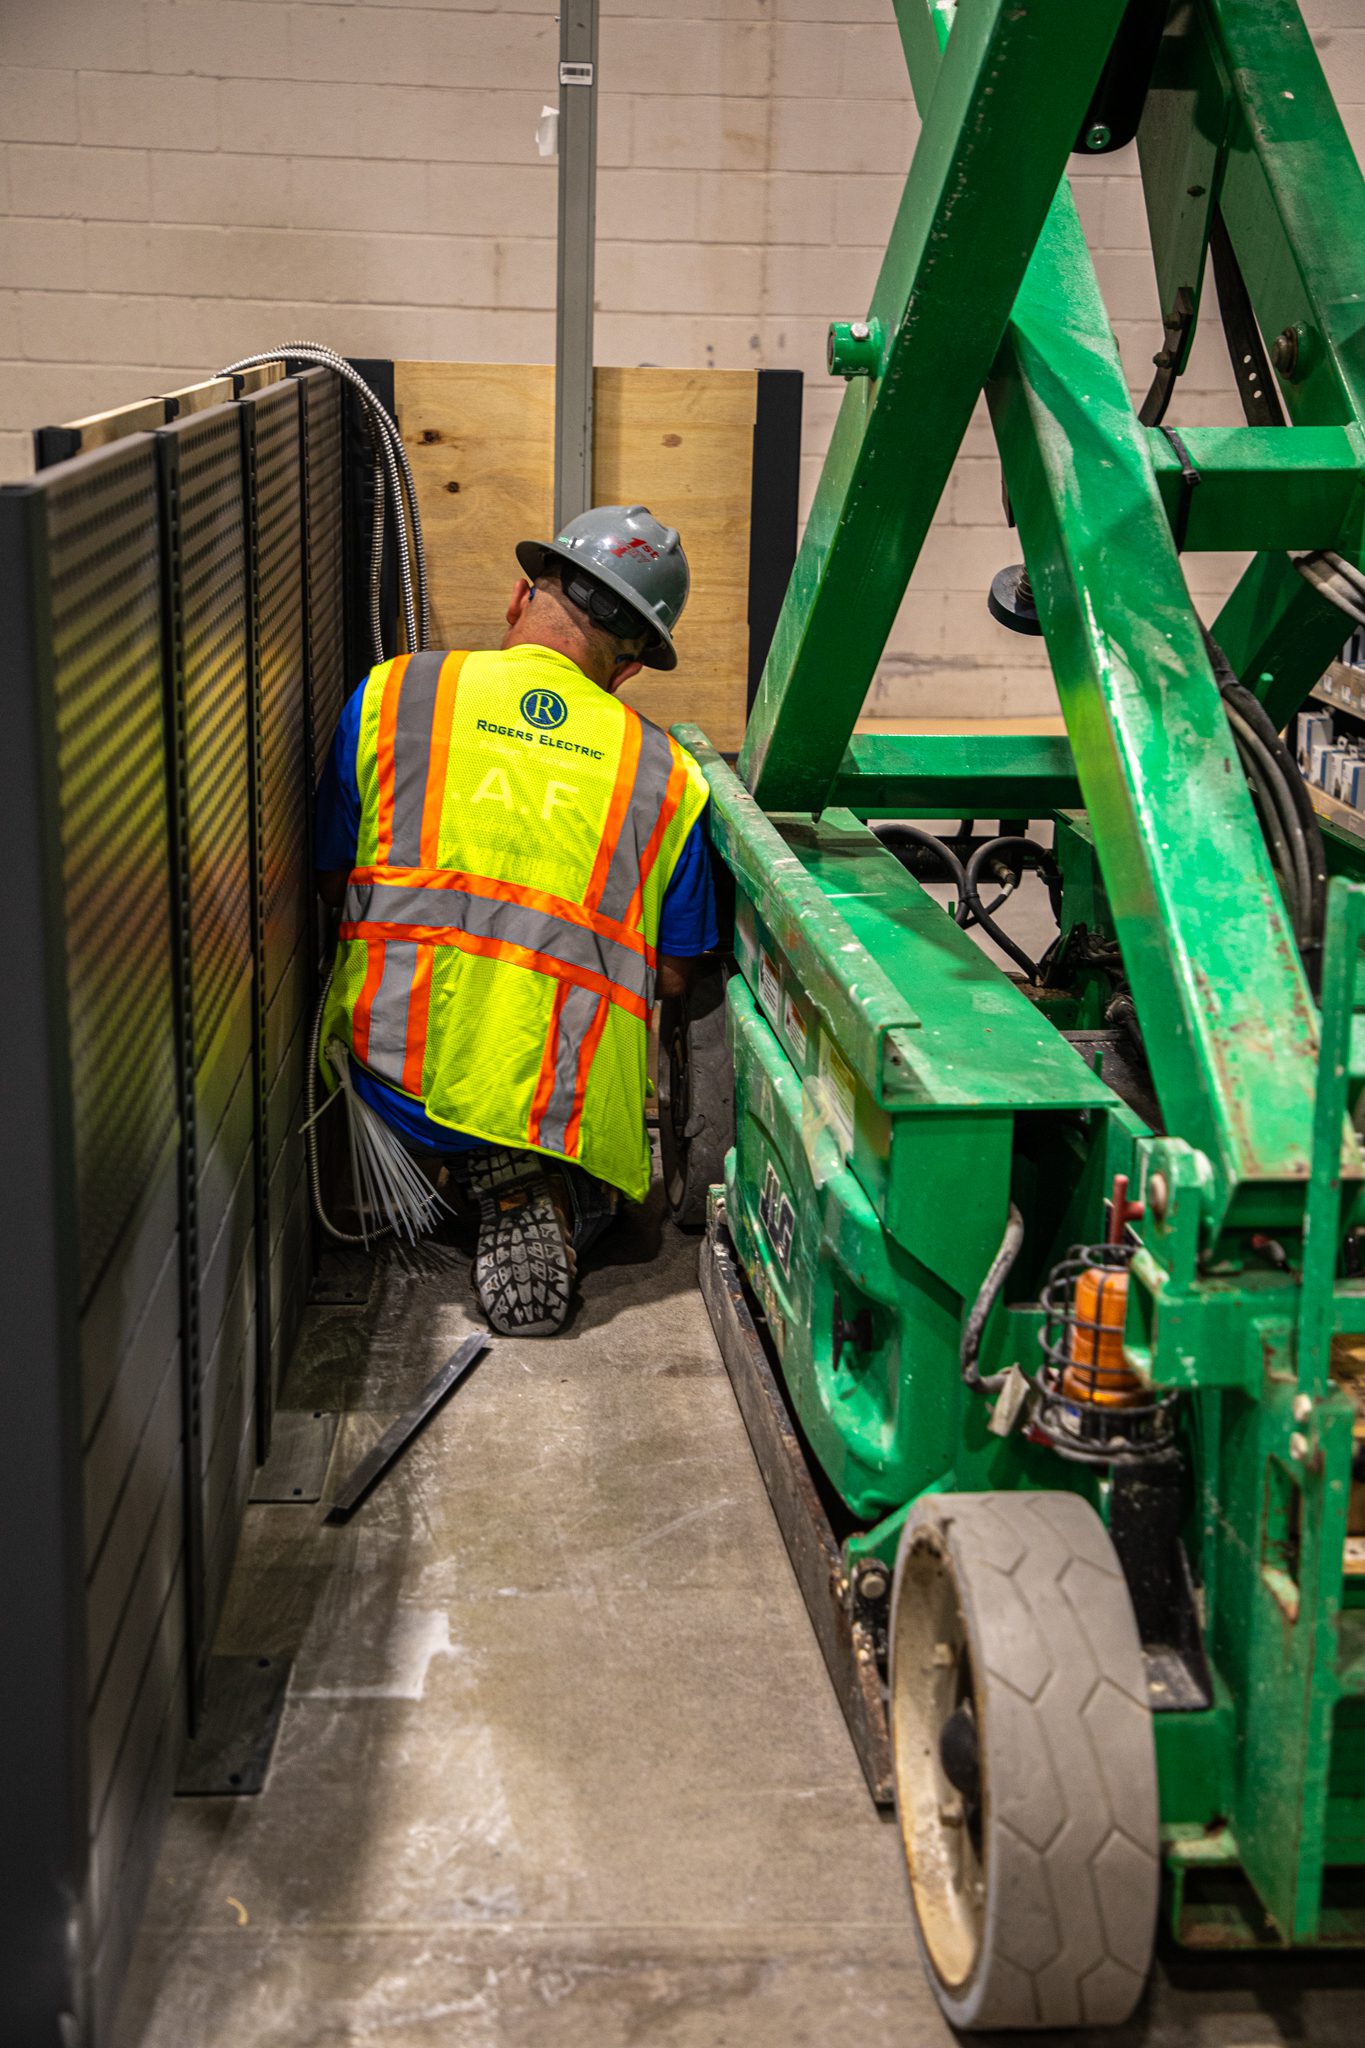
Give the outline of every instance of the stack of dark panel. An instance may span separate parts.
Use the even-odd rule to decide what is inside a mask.
[[[0,1066],[0,1112],[11,1155],[0,1198],[0,1419],[12,1471],[0,1494],[0,1595],[8,1639],[0,1701],[10,1789],[0,1833],[0,1919],[23,1967],[4,1967],[6,2018],[14,2037],[103,2041],[151,1868],[178,1755],[196,1716],[247,1497],[310,1284],[309,1206],[300,1126],[319,956],[310,884],[309,787],[343,695],[341,409],[337,379],[317,370],[63,462],[0,492],[0,596],[7,622],[7,746],[0,750],[0,800],[15,838],[8,894],[9,1052]]]

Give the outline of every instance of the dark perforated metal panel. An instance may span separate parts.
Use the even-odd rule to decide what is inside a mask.
[[[287,1361],[306,1275],[285,1274],[271,1257],[281,1240],[285,1219],[281,1199],[302,1146],[303,1054],[295,1015],[312,900],[308,839],[308,777],[303,475],[300,384],[293,379],[242,399],[253,546],[255,710],[260,766],[258,822],[262,895],[262,978],[257,1026],[262,1140],[257,1182],[258,1420],[264,1449],[273,1397]]]
[[[227,405],[166,429],[176,448],[176,574],[183,641],[182,657],[187,787],[190,935],[193,954],[196,1052],[200,1058],[212,1047],[232,998],[252,969],[249,847],[249,737],[247,711],[246,558],[239,421],[235,407]]]
[[[169,563],[170,631],[180,758],[179,826],[185,934],[182,974],[187,1125],[182,1177],[187,1335],[187,1572],[192,1690],[198,1696],[222,1576],[209,1568],[214,1539],[230,1558],[237,1527],[220,1537],[220,1503],[210,1499],[210,1475],[232,1416],[252,1403],[254,1344],[254,1150],[256,1127],[257,908],[253,826],[253,732],[250,645],[250,548],[240,409],[234,403],[171,425],[159,434]]]
[[[108,2020],[155,1850],[172,1773],[230,1572],[261,1430],[307,1295],[310,1230],[301,1119],[316,963],[309,853],[310,772],[330,740],[344,694],[342,416],[338,379],[319,371],[45,471],[34,483],[0,491],[0,575],[12,669],[10,813],[23,822],[11,932],[27,997],[15,1003],[31,1058],[13,1052],[6,1122],[24,1139],[23,1095],[38,1105],[24,1184],[59,1256],[32,1255],[10,1320],[25,1347],[27,1382],[66,1403],[60,1428],[43,1418],[49,1469],[27,1475],[44,1500],[58,1502],[48,1551],[76,1568],[44,1595],[43,1628],[71,1623],[43,1692],[63,1730],[36,1814],[70,1812],[78,1855],[42,1910],[66,1927],[79,1899],[79,1943],[62,1949],[75,1986],[60,2004]],[[40,1668],[28,1617],[11,1587],[6,1609],[25,1668]]]
[[[39,660],[13,675],[14,691],[34,690],[53,737],[52,779],[41,783],[51,805],[60,906],[47,914],[65,965],[50,1035],[70,1045],[69,1110],[56,1118],[59,1172],[75,1186],[73,1238],[79,1259],[79,1413],[71,1425],[80,1454],[84,1612],[65,1640],[82,1646],[79,1700],[66,1754],[82,1758],[88,1854],[63,1903],[64,1941],[84,1986],[63,2003],[100,2012],[112,2006],[165,1812],[148,1759],[172,1756],[183,1733],[185,1610],[179,1591],[183,1542],[183,1386],[176,969],[177,887],[164,671],[163,570],[155,442],[141,435],[48,470],[26,490],[36,573],[29,578],[27,624],[5,606],[7,640],[40,648]],[[59,1363],[22,1338],[25,1375],[56,1378]],[[10,1437],[27,1489],[43,1494],[53,1482]],[[37,1670],[27,1645],[14,1641],[16,1669]],[[80,1946],[69,1944],[71,1904],[78,1897]],[[25,1158],[25,1183],[41,1181],[39,1161]],[[52,1611],[47,1626],[60,1637],[64,1618]],[[64,1712],[54,1690],[44,1710]]]
[[[254,564],[260,719],[260,812],[267,1001],[299,939],[307,909],[304,851],[306,839],[305,680],[302,487],[298,383],[291,379],[244,399]]]
[[[346,691],[344,638],[342,412],[341,381],[333,372],[317,368],[301,376],[304,410],[309,697],[311,718],[311,752],[315,772],[319,770],[333,736]]]
[[[161,678],[160,571],[154,454],[150,442],[140,439],[51,472],[46,487],[67,965],[80,1219],[80,1282],[85,1300],[154,1169],[175,1117],[166,783]]]

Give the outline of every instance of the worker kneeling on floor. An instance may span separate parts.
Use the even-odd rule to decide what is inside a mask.
[[[611,1222],[622,1196],[644,1198],[652,1171],[644,1116],[648,1023],[656,995],[682,992],[692,960],[718,943],[709,857],[701,822],[708,789],[691,755],[613,694],[642,668],[674,669],[673,630],[688,595],[689,572],[678,534],[636,506],[599,508],[575,518],[552,543],[525,542],[500,650],[405,655],[375,667],[345,706],[317,796],[316,854],[322,897],[341,913],[337,957],[319,1040],[329,1085],[341,1046],[352,1092],[410,1145],[443,1160],[480,1205],[475,1287],[493,1328],[508,1334],[551,1334],[567,1319],[577,1257]]]

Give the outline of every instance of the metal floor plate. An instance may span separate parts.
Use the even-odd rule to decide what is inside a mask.
[[[271,1448],[267,1460],[256,1472],[249,1497],[252,1504],[310,1504],[320,1501],[341,1418],[336,1412],[278,1410],[273,1418]]]
[[[241,1796],[259,1793],[263,1789],[280,1724],[292,1667],[292,1658],[260,1656],[212,1656],[208,1662],[205,1712],[199,1731],[184,1753],[175,1784],[175,1796]]]

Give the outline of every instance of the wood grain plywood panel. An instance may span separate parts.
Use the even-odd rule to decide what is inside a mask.
[[[678,637],[679,669],[670,676],[647,672],[628,684],[623,695],[661,726],[692,719],[723,749],[737,748],[745,720],[749,527],[757,373],[603,368],[596,372],[594,455],[597,503],[642,503],[681,532],[692,571],[692,593]],[[517,573],[513,546],[525,536],[549,533],[553,490],[553,370],[547,366],[396,363],[396,410],[414,471],[425,532],[432,593],[434,646],[496,646],[504,629],[503,612]]]
[[[424,531],[432,601],[431,645],[446,648],[497,646],[506,629],[504,612],[519,572],[513,551],[517,540],[549,532],[553,495],[554,377],[549,366],[396,362],[395,399],[398,422],[413,470]]]
[[[698,723],[718,748],[737,749],[744,727],[748,648],[747,613],[752,454],[757,385],[755,372],[604,368],[595,373],[594,491],[600,502],[642,502],[681,533],[692,573],[691,597],[677,636],[679,668],[669,677],[646,671],[626,685],[622,696],[662,726],[684,719]]]

